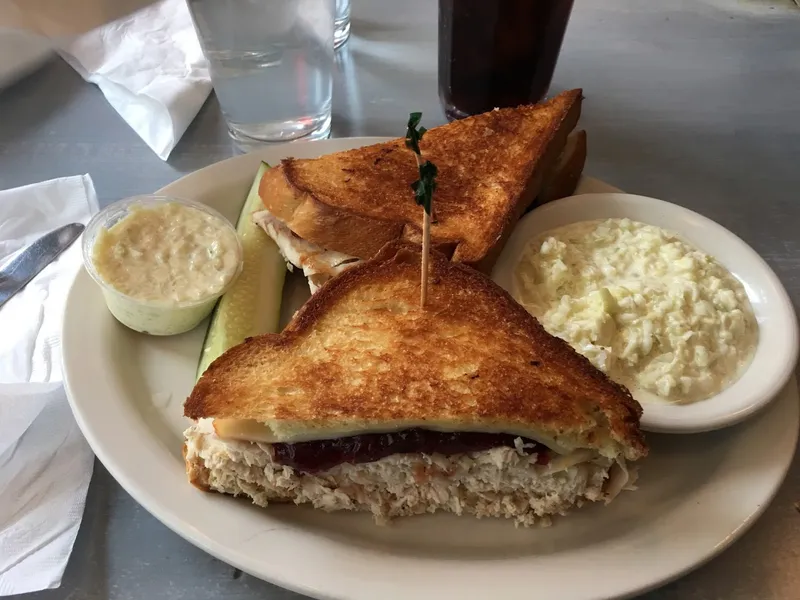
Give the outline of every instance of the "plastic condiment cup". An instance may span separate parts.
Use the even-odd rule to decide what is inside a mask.
[[[219,298],[230,288],[242,271],[243,257],[241,242],[235,228],[218,212],[198,202],[166,196],[142,195],[121,200],[110,205],[96,215],[88,224],[83,235],[82,248],[84,267],[100,287],[109,310],[118,321],[133,330],[147,334],[163,336],[179,334],[193,329],[210,314]],[[98,235],[130,215],[133,207],[148,208],[167,204],[176,204],[200,211],[213,217],[221,228],[232,233],[237,244],[238,264],[235,272],[224,288],[211,292],[206,296],[191,301],[145,300],[132,297],[121,292],[103,278],[95,267],[93,255]]]

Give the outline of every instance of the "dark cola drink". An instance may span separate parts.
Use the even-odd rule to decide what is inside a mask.
[[[439,0],[439,95],[449,120],[489,111],[496,107],[510,107],[539,101],[545,96],[550,84],[574,0]]]

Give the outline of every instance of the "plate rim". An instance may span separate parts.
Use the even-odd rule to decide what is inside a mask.
[[[81,409],[81,402],[75,398],[69,355],[73,354],[66,342],[72,338],[65,313],[63,338],[64,342],[64,383],[72,410],[82,431],[100,460],[111,474],[132,497],[149,512],[171,530],[207,553],[256,577],[288,589],[317,598],[362,598],[355,589],[348,593],[332,593],[297,579],[286,579],[281,571],[261,561],[252,562],[232,548],[220,544],[194,526],[191,518],[174,513],[168,508],[164,508],[156,497],[128,477],[125,467],[110,457],[104,444],[99,441]],[[742,535],[768,507],[781,485],[790,467],[797,442],[797,427],[792,427],[791,451],[784,453],[782,463],[775,462],[776,455],[770,455],[771,466],[779,471],[763,499],[723,541],[710,548],[697,560],[689,561],[677,569],[670,568],[666,575],[654,579],[645,585],[637,585],[633,587],[625,583],[614,586],[613,597],[624,598],[650,590],[676,579],[700,566],[721,552]],[[371,143],[392,138],[373,137],[369,138],[340,138],[312,143],[324,146],[319,154],[336,151],[342,143],[350,143],[350,147],[364,143]],[[69,292],[67,310],[71,305],[70,300],[79,295],[81,286],[91,284],[82,268],[74,280]],[[273,153],[274,147],[261,151],[233,157],[209,165],[206,169],[236,160],[241,161],[246,157],[255,163],[262,155]],[[196,175],[202,169],[184,176],[159,191],[163,191]],[[593,596],[581,596],[588,598],[608,598],[608,593],[598,593]],[[797,394],[796,384],[792,382],[792,393]],[[800,421],[795,408],[795,421]]]
[[[645,222],[660,227],[659,221],[670,213],[686,223],[689,228],[703,228],[711,231],[737,254],[747,255],[748,259],[757,264],[760,278],[767,282],[771,290],[770,299],[777,307],[781,321],[777,329],[786,334],[774,377],[765,380],[761,388],[748,392],[749,402],[741,407],[703,417],[701,411],[713,398],[681,408],[690,415],[681,417],[676,406],[659,407],[648,417],[646,406],[642,426],[647,432],[677,434],[701,433],[729,427],[744,421],[765,408],[775,399],[795,371],[800,351],[800,335],[797,318],[790,296],[777,275],[767,262],[744,240],[722,225],[693,210],[671,202],[652,197],[618,191],[612,192],[591,193],[592,199],[586,200],[579,194],[557,200],[538,207],[523,217],[509,238],[492,272],[492,279],[511,294],[513,271],[515,265],[531,238],[553,227],[540,228],[537,224],[542,217],[551,217],[558,222],[554,228],[584,221],[618,217],[602,216],[596,213],[609,213],[626,212],[626,206],[634,205],[661,216]],[[751,364],[734,383],[722,392],[721,403],[757,380]],[[772,338],[759,338],[757,346],[773,344],[776,325],[760,331],[773,334]],[[689,234],[666,227],[682,237]],[[700,419],[690,420],[693,413],[701,413]],[[747,290],[747,280],[738,278]]]

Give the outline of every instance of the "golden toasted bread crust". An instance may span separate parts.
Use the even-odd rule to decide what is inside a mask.
[[[542,104],[496,110],[428,130],[421,144],[421,152],[439,168],[434,206],[436,220],[431,229],[433,243],[455,260],[489,272],[514,224],[540,191],[544,174],[552,169],[580,115],[581,90],[570,90]],[[410,186],[418,177],[415,160],[402,139],[311,159],[287,159],[263,176],[259,192],[265,207],[300,236],[323,247],[366,259],[371,257],[390,240],[399,239],[418,242],[421,236],[421,212],[414,201]]]
[[[182,454],[185,464],[189,482],[197,488],[203,491],[212,491],[209,482],[209,472],[203,461],[195,459],[190,459],[187,454],[187,446],[184,442],[182,449]]]
[[[323,431],[341,423],[353,428],[409,423],[457,423],[460,429],[514,431],[534,427],[551,438],[577,440],[572,446],[606,450],[605,455],[623,454],[633,460],[647,453],[639,427],[641,408],[625,388],[612,382],[563,341],[546,333],[539,322],[490,279],[437,253],[432,255],[428,304],[423,310],[418,307],[420,251],[417,245],[392,241],[374,259],[355,266],[328,282],[300,309],[282,333],[257,336],[227,351],[208,368],[185,403],[185,415],[191,419],[214,418],[252,419],[261,422],[296,422]]]
[[[575,191],[583,171],[587,155],[587,136],[585,130],[578,130],[570,133],[565,146],[554,167],[545,175],[541,190],[535,202],[538,206],[555,200],[573,195]]]

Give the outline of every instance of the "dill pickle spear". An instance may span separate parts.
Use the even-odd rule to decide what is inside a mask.
[[[243,270],[234,285],[223,295],[213,313],[202,351],[197,373],[198,378],[216,358],[230,348],[242,342],[248,337],[265,333],[276,332],[278,328],[283,287],[286,270],[285,262],[275,244],[263,230],[252,222],[251,214],[262,206],[258,192],[259,184],[264,173],[270,166],[262,162],[243,207],[236,226],[243,248]]]

